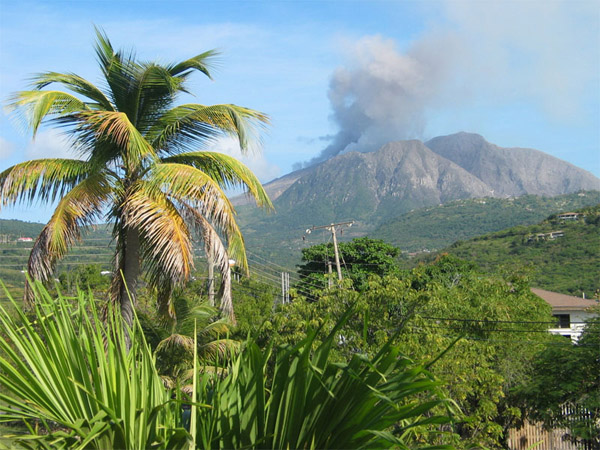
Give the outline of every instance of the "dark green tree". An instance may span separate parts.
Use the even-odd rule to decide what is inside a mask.
[[[361,291],[368,287],[367,281],[370,275],[383,276],[396,273],[399,271],[396,259],[400,253],[399,249],[380,240],[367,237],[353,239],[352,241],[339,243],[339,251],[343,277],[351,281],[354,289]],[[336,272],[334,260],[334,248],[332,243],[320,244],[302,250],[302,259],[304,263],[300,265],[298,270],[301,280],[297,287],[304,292],[312,292],[321,289],[325,289],[328,285],[328,265],[332,265],[334,275]]]
[[[557,341],[550,344],[536,357],[533,368],[533,375],[527,382],[515,389],[514,396],[524,404],[528,415],[532,420],[541,421],[549,428],[558,427],[570,429],[569,439],[576,443],[588,445],[584,448],[600,449],[600,316],[589,321],[582,335],[576,345],[556,345]],[[571,409],[575,414],[565,415],[565,407]]]
[[[355,308],[355,312],[338,334],[338,344],[332,351],[332,357],[344,362],[356,354],[373,354],[379,346],[391,341],[410,357],[418,361],[432,362],[447,346],[454,345],[443,357],[436,361],[430,369],[442,382],[444,392],[458,404],[462,411],[461,421],[455,426],[453,443],[457,448],[490,447],[501,446],[507,429],[521,417],[520,408],[508,401],[507,392],[527,379],[532,360],[550,337],[545,329],[552,320],[549,306],[531,293],[527,279],[514,274],[495,275],[483,274],[471,264],[446,255],[431,265],[424,265],[399,276],[371,276],[362,292],[345,289],[327,289],[315,294],[316,301],[309,302],[298,299],[290,304],[282,305],[263,326],[260,336],[261,343],[292,343],[303,337],[309,328],[322,326],[328,331],[348,309]],[[424,434],[418,438],[430,443],[440,443],[434,435]]]

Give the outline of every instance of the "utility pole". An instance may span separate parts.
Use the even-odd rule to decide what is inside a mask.
[[[329,225],[318,226],[314,226],[306,230],[306,233],[309,234],[313,231],[319,229],[328,229],[332,234],[333,241],[336,266],[338,277],[338,281],[342,281],[342,276],[340,263],[338,246],[336,234],[336,227],[341,227],[346,226],[351,227],[354,223],[354,221],[347,222],[333,223]]]
[[[288,303],[290,302],[289,291],[289,273],[285,272],[281,272],[281,280],[282,298],[282,302],[283,304]]]

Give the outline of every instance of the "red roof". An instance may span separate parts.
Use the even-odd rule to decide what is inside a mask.
[[[591,299],[587,299],[575,296],[567,295],[535,288],[531,288],[531,291],[536,295],[544,300],[550,305],[552,306],[553,310],[583,310],[593,306],[599,305],[598,301]]]

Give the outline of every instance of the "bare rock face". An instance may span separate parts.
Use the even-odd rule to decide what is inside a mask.
[[[277,200],[277,208],[283,211],[293,210],[307,215],[311,211],[327,215],[328,219],[353,218],[370,222],[377,222],[384,218],[392,217],[412,209],[462,198],[481,197],[493,195],[487,185],[456,164],[431,151],[420,141],[413,140],[388,143],[376,152],[368,153],[352,152],[337,156],[319,165],[294,182]]]
[[[374,152],[365,153],[353,152],[339,155],[315,166],[296,171],[266,184],[265,188],[274,201],[279,217],[287,224],[304,223],[309,217],[320,223],[329,221],[352,219],[373,225],[415,209],[467,198],[520,196],[527,194],[552,196],[586,190],[600,190],[600,180],[587,171],[537,150],[520,148],[502,148],[488,142],[480,135],[462,132],[453,135],[437,137],[425,143],[417,140],[391,142]],[[233,204],[240,205],[245,203],[238,197]]]
[[[454,162],[487,184],[494,192],[494,196],[518,196],[528,194],[552,196],[576,192],[580,190],[600,190],[600,180],[590,173],[571,164],[537,150],[524,148],[502,148],[488,142],[481,136],[476,134],[462,132],[453,135],[437,137],[424,144],[438,154]]]

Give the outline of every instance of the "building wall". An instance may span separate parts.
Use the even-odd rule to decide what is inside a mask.
[[[571,324],[570,328],[550,328],[549,331],[554,334],[559,334],[565,336],[569,336],[573,342],[577,342],[583,330],[585,325],[583,322],[595,316],[595,314],[580,310],[563,310],[557,311],[553,311],[553,315],[564,314],[569,314]]]

